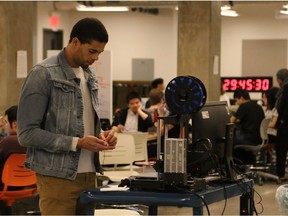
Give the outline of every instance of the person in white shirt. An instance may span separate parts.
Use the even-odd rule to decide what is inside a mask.
[[[149,127],[153,126],[153,122],[152,117],[148,112],[143,109],[142,110],[141,98],[138,93],[133,91],[134,92],[130,92],[127,96],[127,108],[123,109],[122,109],[117,113],[116,114],[112,123],[112,130],[116,131],[117,132],[134,132],[138,131],[143,132],[147,132]]]

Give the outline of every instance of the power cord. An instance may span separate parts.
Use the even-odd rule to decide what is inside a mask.
[[[208,205],[203,197],[196,193],[190,191],[186,189],[180,187],[174,186],[175,189],[188,193],[192,194],[196,196],[201,199],[201,200],[205,207],[207,211],[208,216],[210,216],[210,211]]]
[[[219,174],[221,182],[224,182],[224,176],[222,175],[223,171],[223,170],[220,165],[218,157],[216,154],[211,154],[212,147],[213,145],[210,139],[208,138],[203,138],[196,140],[195,143],[194,142],[193,147],[199,150],[197,146],[200,143],[203,145],[199,146],[207,153],[211,161],[216,172]],[[221,215],[224,215],[227,205],[227,199],[228,201],[227,194],[225,184],[223,184],[224,198],[224,206]]]
[[[250,191],[253,190],[253,193],[255,193],[259,196],[260,200],[260,201],[256,203],[261,206],[261,210],[260,213],[258,213],[255,205],[255,199],[253,196],[253,211],[254,211],[256,215],[263,213],[264,209],[264,207],[262,203],[260,202],[262,202],[262,198],[261,196],[257,191],[244,181],[244,179],[248,177],[249,178],[249,176],[248,176],[244,173],[243,172],[239,172],[239,170],[238,169],[234,169],[238,175],[240,175],[241,178],[237,181],[236,179],[235,182],[238,183],[239,181],[243,181],[241,182],[245,183],[246,187],[249,187]],[[247,193],[247,188],[243,188],[242,186],[242,189],[243,193]],[[249,198],[252,199],[252,198],[248,192],[249,196]],[[240,184],[239,186],[241,187]]]

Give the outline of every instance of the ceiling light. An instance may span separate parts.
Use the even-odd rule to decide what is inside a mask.
[[[222,16],[237,17],[240,15],[235,11],[233,10],[222,10],[221,13]]]
[[[229,5],[223,5],[222,7],[221,5],[221,10],[230,10],[231,8],[231,6]]]
[[[288,15],[288,10],[280,10],[280,13],[283,14]]]
[[[114,12],[129,11],[129,8],[128,7],[116,6],[104,6],[94,7],[90,7],[82,5],[80,5],[76,7],[77,11],[95,11],[110,12]]]

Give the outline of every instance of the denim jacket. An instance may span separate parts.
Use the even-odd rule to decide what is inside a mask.
[[[79,158],[81,150],[80,148],[75,152],[71,151],[72,141],[73,137],[83,137],[84,133],[83,116],[83,101],[80,86],[80,79],[77,78],[73,70],[69,65],[64,55],[64,49],[58,55],[47,59],[36,65],[33,68],[24,82],[19,102],[17,123],[18,127],[18,137],[21,145],[27,147],[27,153],[25,163],[25,167],[34,171],[40,174],[73,180],[76,177]],[[94,75],[89,68],[84,71],[89,74],[87,82],[91,97],[93,108],[95,112],[95,136],[98,136],[100,132],[100,123],[97,115],[96,108],[98,104],[98,84]],[[95,152],[94,162],[96,171],[101,171],[101,167],[99,163],[99,155]]]

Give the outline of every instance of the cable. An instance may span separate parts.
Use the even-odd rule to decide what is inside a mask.
[[[213,145],[210,139],[208,138],[202,138],[200,139],[199,139],[193,144],[194,148],[198,149],[197,148],[198,143],[199,143],[203,144],[199,147],[203,148],[208,155],[211,160],[212,164],[213,164],[214,168],[219,175],[222,182],[224,182],[224,177],[222,174],[223,170],[220,165],[218,157],[216,154],[211,154],[212,145]],[[224,215],[225,209],[226,211],[227,201],[227,193],[226,189],[225,184],[223,184],[224,198],[225,198],[224,205],[221,215]],[[202,161],[202,158],[201,159]]]
[[[255,206],[255,202],[254,198],[253,196],[252,198],[250,193],[247,193],[247,187],[249,187],[250,191],[252,191],[256,193],[257,193],[260,198],[260,201],[256,204],[260,204],[262,209],[261,213],[262,213],[264,209],[262,203],[261,205],[262,198],[260,194],[253,188],[255,187],[251,187],[249,184],[248,185],[246,181],[244,181],[246,177],[245,174],[246,173],[239,173],[239,174],[241,177],[241,179],[237,181],[234,182],[239,183],[237,182],[242,181],[246,186],[246,188],[241,187],[238,183],[238,185],[241,189],[242,188],[243,193],[245,193],[249,195],[249,198],[253,200],[252,204],[254,205],[252,207],[253,213],[254,211],[257,216],[258,214],[257,210]]]
[[[224,178],[223,177],[225,176],[222,176],[222,171],[223,171],[219,163],[219,160],[217,155],[213,155],[216,157],[216,162],[214,159],[210,152],[209,151],[209,156],[212,162],[215,166],[216,171],[217,171],[220,176],[220,180],[223,182],[224,182]],[[221,215],[224,215],[225,209],[226,211],[227,202],[228,196],[227,198],[227,193],[226,189],[225,184],[223,184],[224,198],[224,205]]]
[[[175,189],[189,193],[194,195],[201,199],[201,200],[203,203],[207,211],[207,214],[210,216],[210,211],[208,205],[203,197],[198,194],[182,188],[180,187],[174,186]]]

